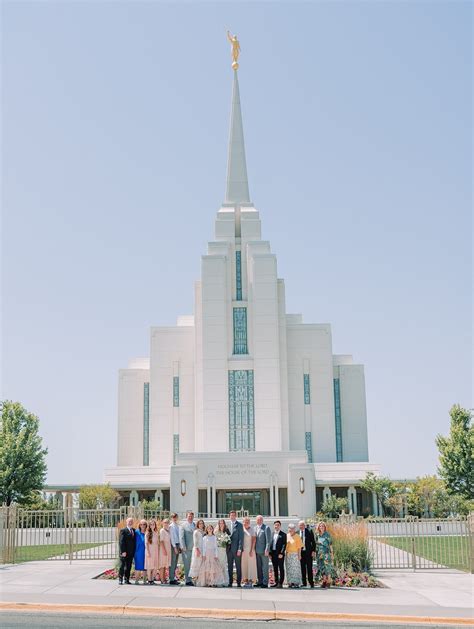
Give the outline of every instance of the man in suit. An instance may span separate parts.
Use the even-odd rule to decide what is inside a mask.
[[[192,552],[194,543],[193,538],[193,534],[195,529],[194,514],[192,511],[188,511],[186,515],[186,520],[180,525],[180,544],[182,552],[185,576],[185,584],[188,586],[193,586],[194,584],[189,574],[192,556]]]
[[[237,587],[241,587],[241,579],[242,575],[241,568],[241,557],[243,546],[243,525],[237,520],[236,511],[232,510],[229,514],[230,521],[229,530],[230,530],[231,542],[227,548],[227,557],[229,581],[228,587],[232,587],[233,579],[233,568],[235,562],[237,577]]]
[[[314,535],[312,530],[307,527],[304,520],[299,521],[299,534],[302,542],[301,557],[300,564],[301,562],[301,570],[303,587],[307,587],[307,581],[309,581],[310,587],[314,589],[313,568],[313,557],[315,556],[316,546]]]
[[[119,571],[119,584],[122,585],[125,579],[125,584],[130,584],[130,575],[133,558],[134,558],[136,542],[135,536],[135,532],[133,528],[133,518],[129,517],[126,521],[126,526],[120,530],[119,537],[120,566]]]
[[[286,533],[281,530],[281,522],[278,520],[274,522],[274,530],[272,538],[270,553],[273,567],[275,582],[272,587],[282,588],[285,575],[284,565],[287,537]]]
[[[256,536],[256,542],[255,546],[257,570],[257,583],[255,587],[268,588],[269,559],[271,542],[271,532],[270,527],[265,524],[261,515],[258,515],[256,519],[256,526],[255,530]]]
[[[181,552],[180,527],[178,520],[178,514],[174,512],[171,516],[170,532],[171,552],[170,578],[169,583],[171,585],[178,585],[180,584],[176,577],[176,571],[179,555]]]

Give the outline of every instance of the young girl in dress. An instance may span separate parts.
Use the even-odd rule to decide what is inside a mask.
[[[205,586],[212,587],[223,586],[225,582],[224,574],[218,558],[218,548],[213,525],[209,524],[206,528],[206,534],[203,538],[202,556],[202,560],[196,584],[199,586]]]
[[[193,546],[191,562],[189,573],[189,577],[195,580],[198,576],[202,561],[203,537],[205,533],[205,524],[203,520],[199,519],[196,524],[196,528],[193,534]]]
[[[155,519],[151,519],[148,525],[145,542],[145,568],[147,572],[148,584],[150,585],[154,585],[155,574],[159,566],[159,535],[157,527],[157,523]]]

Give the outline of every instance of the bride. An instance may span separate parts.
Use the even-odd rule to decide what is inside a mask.
[[[223,586],[225,583],[225,578],[223,570],[218,557],[218,548],[213,525],[208,524],[206,528],[206,534],[203,538],[202,545],[202,559],[196,583],[197,586],[205,586],[212,587]]]

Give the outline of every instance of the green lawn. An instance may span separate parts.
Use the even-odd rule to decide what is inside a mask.
[[[15,563],[30,561],[44,560],[52,557],[61,556],[68,557],[69,547],[62,544],[41,545],[23,546],[15,549]],[[81,543],[72,545],[73,551],[79,551],[103,545],[103,543]]]
[[[470,555],[469,538],[462,536],[421,536],[415,538],[415,554],[419,557],[424,558],[437,564],[466,571],[470,570],[469,559]],[[388,544],[405,551],[412,552],[412,542],[411,537],[387,537],[383,541]],[[423,566],[424,562],[420,564]]]

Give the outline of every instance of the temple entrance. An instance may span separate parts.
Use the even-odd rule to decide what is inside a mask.
[[[251,517],[260,514],[265,515],[269,515],[269,489],[264,489],[250,490],[218,490],[217,495],[217,503],[219,512],[228,514],[231,510],[248,512]]]

